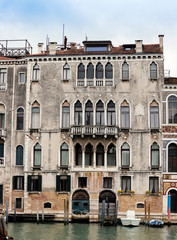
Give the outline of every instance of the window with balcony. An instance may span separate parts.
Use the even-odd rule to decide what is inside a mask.
[[[75,103],[74,108],[74,125],[79,126],[83,125],[82,124],[82,105],[79,100]]]
[[[16,147],[16,165],[18,166],[19,165],[23,165],[23,146],[19,145]]]
[[[109,102],[107,106],[107,125],[110,126],[115,126],[116,124],[116,119],[115,108],[115,104],[112,100],[110,101]]]
[[[158,129],[159,127],[159,107],[156,101],[153,101],[150,106],[150,125],[152,130],[154,129]]]
[[[69,164],[69,148],[67,144],[65,143],[63,143],[60,148],[60,165],[64,167],[64,166],[68,166]]]
[[[96,67],[96,79],[103,79],[103,65],[100,63],[98,63]]]
[[[34,129],[39,129],[40,127],[40,105],[36,102],[34,102],[32,106],[32,113],[31,120],[32,118],[31,123],[31,128]]]
[[[78,79],[85,79],[85,67],[81,62],[78,67]]]
[[[93,164],[93,147],[89,142],[86,146],[85,151],[85,166],[92,166]]]
[[[13,176],[13,190],[24,190],[24,176]]]
[[[115,145],[111,143],[108,147],[107,156],[107,164],[108,168],[110,166],[116,166],[116,149]]]
[[[67,130],[70,126],[70,106],[68,102],[66,101],[65,101],[62,106],[62,128],[67,128]]]
[[[18,108],[17,111],[17,130],[23,130],[24,118],[24,109],[22,108]]]
[[[0,104],[0,128],[5,128],[5,106],[2,104]]]
[[[121,147],[121,167],[124,168],[129,168],[130,166],[130,148],[128,144],[126,143],[124,143]]]
[[[67,175],[57,175],[56,178],[56,191],[59,192],[70,192],[71,178],[71,176]]]
[[[3,186],[4,185],[0,184],[0,205],[3,205]]]
[[[122,190],[126,193],[130,191],[131,191],[131,177],[129,176],[122,176],[121,179],[121,190]]]
[[[87,177],[78,177],[78,188],[87,188]]]
[[[128,66],[127,62],[124,62],[122,65],[122,80],[129,80],[129,64]]]
[[[82,166],[82,148],[80,144],[78,142],[75,146],[75,165],[78,166]]]
[[[89,63],[87,66],[87,79],[93,79],[94,77],[94,68],[92,63]]]
[[[157,79],[157,64],[154,62],[153,61],[150,65],[150,79]]]
[[[111,63],[107,63],[105,67],[105,78],[108,79],[112,79],[113,77],[113,68]]]
[[[63,67],[63,80],[69,80],[70,78],[70,66],[66,63]]]
[[[169,123],[176,124],[177,122],[177,97],[175,96],[170,96],[168,99],[168,111]]]
[[[7,75],[7,69],[3,68],[0,68],[0,90],[3,90],[1,91],[6,90]]]
[[[171,143],[168,147],[168,172],[177,172],[177,145],[175,143]]]
[[[104,177],[103,180],[103,188],[112,188],[112,177]]]
[[[93,125],[93,105],[91,101],[89,100],[88,100],[85,106],[85,125]]]
[[[125,99],[124,101],[121,105],[121,128],[124,129],[129,129],[130,127],[130,114],[129,105]]]
[[[101,143],[97,145],[96,152],[96,165],[99,166],[104,166],[104,147]]]
[[[159,168],[159,145],[158,144],[154,142],[151,146],[151,168]]]
[[[39,143],[35,143],[37,144],[35,145],[33,150],[34,152],[34,167],[41,167],[41,162],[42,152],[42,148],[40,144]]]
[[[96,125],[104,125],[104,105],[102,101],[100,99],[96,105]]]
[[[40,175],[28,175],[27,182],[28,186],[27,184],[27,190],[30,192],[34,192],[32,191],[37,192],[41,192],[42,190],[42,176]]]
[[[36,63],[33,67],[33,76],[32,80],[37,81],[40,79],[40,69],[38,64]]]
[[[159,178],[157,177],[149,177],[149,191],[152,193],[158,193],[159,191]]]

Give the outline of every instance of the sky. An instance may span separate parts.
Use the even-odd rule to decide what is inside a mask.
[[[63,24],[64,26],[64,35],[66,35],[69,42],[81,43],[86,39],[86,35],[88,40],[111,40],[114,46],[130,43],[135,43],[135,40],[143,40],[143,44],[150,44],[159,43],[158,34],[164,34],[164,48],[165,70],[170,70],[170,77],[177,77],[177,0],[0,0],[0,40],[11,39],[27,39],[33,47],[33,53],[37,53],[37,44],[40,42],[46,42],[46,37],[48,34],[49,41],[61,44],[63,39]]]

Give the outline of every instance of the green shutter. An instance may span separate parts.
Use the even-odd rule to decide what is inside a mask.
[[[60,176],[58,175],[56,175],[56,191],[59,192],[60,190]]]
[[[13,176],[13,190],[16,189],[16,176]]]
[[[70,192],[70,188],[71,176],[67,176],[67,191]]]
[[[42,191],[42,176],[40,174],[38,177],[38,191]]]
[[[22,190],[24,190],[24,175],[22,178]]]
[[[27,191],[31,191],[31,175],[28,175],[28,178],[27,185],[28,183],[27,187]]]

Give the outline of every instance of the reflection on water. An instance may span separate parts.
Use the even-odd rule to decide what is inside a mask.
[[[8,223],[8,231],[10,236],[14,237],[14,240],[56,240],[60,239],[69,240],[95,240],[99,239],[103,240],[107,240],[111,239],[112,240],[116,239],[123,240],[127,239],[136,240],[170,240],[177,239],[177,226],[174,225],[169,227],[165,226],[162,228],[151,228],[143,226],[133,228],[129,228],[120,226],[114,227],[115,226],[109,227],[105,227],[98,224],[79,224],[73,223],[75,224],[64,225],[63,223],[59,223],[41,224],[37,225],[36,223]]]

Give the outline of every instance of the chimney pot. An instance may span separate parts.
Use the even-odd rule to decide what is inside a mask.
[[[43,51],[43,49],[44,43],[38,43],[38,53],[42,53]]]
[[[56,54],[56,48],[57,42],[49,42],[49,54],[54,55]]]
[[[158,35],[159,39],[159,43],[161,48],[163,49],[163,41],[164,35]]]
[[[143,51],[143,43],[142,45],[143,40],[137,40],[135,41],[136,45],[136,53],[142,53]]]

